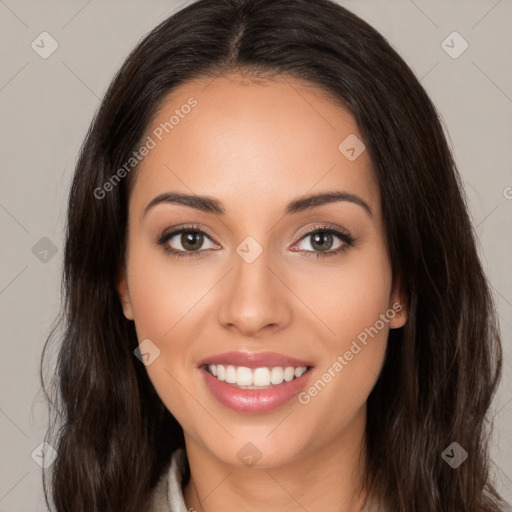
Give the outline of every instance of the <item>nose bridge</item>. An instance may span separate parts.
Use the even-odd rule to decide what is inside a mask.
[[[220,323],[226,327],[235,326],[245,335],[253,335],[263,328],[270,326],[276,327],[281,326],[289,320],[290,314],[283,287],[270,269],[272,265],[272,255],[254,237],[248,236],[236,247],[236,251],[233,255],[233,270],[229,275],[229,285],[224,289],[218,313]]]
[[[267,297],[272,294],[271,290],[272,286],[270,278],[272,274],[269,269],[272,260],[269,250],[258,243],[253,237],[249,236],[236,247],[236,256],[233,257],[235,267],[233,279],[234,283],[234,292],[243,296],[249,294],[263,293]]]

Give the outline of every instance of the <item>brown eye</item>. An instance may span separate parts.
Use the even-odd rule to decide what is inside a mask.
[[[178,252],[196,252],[202,249],[209,248],[213,248],[217,247],[213,244],[209,247],[203,247],[204,243],[210,239],[207,234],[199,230],[185,229],[181,229],[181,230],[168,234],[164,243],[172,247],[170,249]]]
[[[190,251],[194,251],[200,249],[202,245],[204,237],[202,233],[195,231],[188,231],[181,234],[180,242],[185,250]]]
[[[354,240],[348,233],[341,232],[332,228],[317,228],[315,230],[305,234],[297,245],[305,241],[310,240],[309,244],[305,244],[306,246],[301,249],[308,252],[325,252],[329,251],[333,253],[340,249],[347,248],[353,244]],[[338,239],[338,243],[336,245],[336,239]]]
[[[308,232],[301,237],[298,243],[293,246],[291,250],[297,252],[301,252],[304,257],[311,257],[322,258],[340,255],[348,250],[354,245],[357,240],[348,232],[340,228],[336,228],[328,226],[321,226]],[[311,240],[305,247],[300,247],[305,241]],[[338,238],[338,243],[335,242]]]
[[[318,232],[313,234],[311,240],[312,240],[311,245],[314,250],[322,251],[331,249],[333,242],[333,235],[329,233],[323,232]]]

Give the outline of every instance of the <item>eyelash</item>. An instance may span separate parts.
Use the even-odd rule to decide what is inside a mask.
[[[357,239],[347,232],[327,225],[323,225],[305,233],[300,237],[299,241],[312,235],[320,232],[334,235],[338,237],[344,244],[334,250],[328,251],[296,251],[303,252],[305,257],[310,257],[323,258],[337,255],[346,251],[356,243]],[[211,239],[212,238],[210,234],[197,226],[192,224],[169,232],[164,232],[156,241],[157,245],[161,246],[165,252],[177,257],[193,257],[201,251],[183,251],[170,248],[167,244],[168,241],[178,234],[189,232],[200,233]]]

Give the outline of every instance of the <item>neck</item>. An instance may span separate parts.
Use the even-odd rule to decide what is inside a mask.
[[[259,510],[270,512],[297,512],[307,510],[328,510],[334,512],[359,512],[363,509],[367,496],[367,491],[363,488],[364,462],[362,455],[364,447],[364,433],[366,421],[366,411],[364,407],[334,440],[326,439],[323,445],[316,440],[290,460],[285,461],[281,464],[261,469],[257,467],[234,466],[223,462],[203,446],[198,444],[185,434],[186,449],[190,467],[191,477],[183,492],[187,509],[199,512],[210,512],[224,510],[236,510],[241,512]]]

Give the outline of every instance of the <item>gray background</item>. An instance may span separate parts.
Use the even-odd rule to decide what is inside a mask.
[[[42,441],[46,427],[46,410],[38,379],[39,361],[44,340],[58,311],[63,240],[67,195],[79,147],[97,106],[116,70],[143,35],[185,3],[168,1],[72,1],[0,0],[0,107],[1,117],[0,162],[0,306],[1,310],[0,409],[0,512],[47,510],[42,501],[41,468],[30,456]],[[463,180],[480,243],[481,255],[495,294],[502,328],[505,360],[503,380],[493,405],[495,427],[492,448],[498,471],[498,485],[510,502],[512,498],[512,341],[512,279],[509,266],[512,259],[512,69],[510,64],[512,4],[510,0],[449,1],[405,0],[348,0],[339,2],[363,18],[381,32],[410,65],[427,90],[442,117]],[[55,52],[45,60],[30,46],[46,30],[59,44]],[[459,53],[464,42],[456,36],[445,39],[456,30],[470,46],[457,59],[449,55]],[[49,39],[45,39],[45,52],[50,48]],[[46,236],[51,242],[39,241]]]

